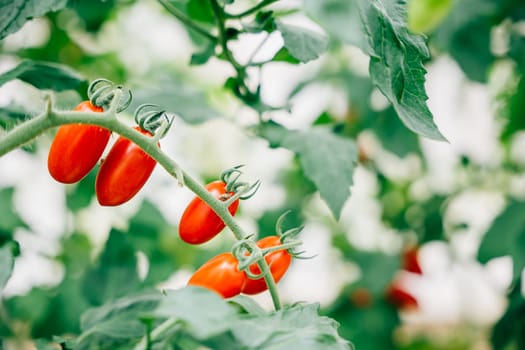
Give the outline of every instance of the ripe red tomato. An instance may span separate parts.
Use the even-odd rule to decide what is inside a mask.
[[[225,227],[224,223],[210,207],[197,196],[190,203],[185,210],[181,218],[179,225],[179,235],[184,242],[191,244],[201,244],[208,241],[214,237]],[[206,185],[206,189],[218,199],[225,200],[229,198],[234,193],[226,191],[226,184],[222,181],[215,181]],[[239,200],[237,199],[230,205],[228,209],[231,214],[235,215],[239,205]]]
[[[109,140],[111,133],[109,130],[95,125],[83,124],[71,124],[64,125],[59,128],[51,146],[48,157],[48,169],[50,174],[56,181],[68,184],[78,182],[88,174],[100,158]],[[74,108],[74,111],[82,111],[103,112],[103,109],[94,105],[89,101],[84,101]]]
[[[223,253],[216,256],[207,262],[198,269],[189,280],[188,285],[201,286],[216,292],[226,299],[240,294],[241,290],[246,278],[246,274],[242,271],[237,270],[238,262],[234,256],[230,253]]]
[[[279,282],[286,272],[291,263],[291,255],[285,250],[279,250],[265,255],[265,259],[270,268],[273,277],[276,283]],[[265,291],[267,288],[264,278],[252,279],[247,276],[246,281],[242,289],[242,293],[253,295]],[[280,237],[276,236],[268,236],[258,241],[257,244],[260,248],[268,248],[280,245],[281,243]],[[261,273],[260,269],[257,264],[252,264],[249,268],[253,274],[257,274]]]
[[[153,171],[156,161],[147,154],[138,146],[126,138],[120,136],[112,147],[110,151],[100,167],[96,180],[96,190],[97,198],[100,204],[106,206],[114,206],[122,204],[131,199],[144,185]],[[152,136],[152,134],[135,126],[136,130],[147,136]]]
[[[423,273],[419,262],[418,255],[419,249],[416,245],[405,250],[402,255],[402,268],[407,271],[418,274],[422,274]]]
[[[386,299],[393,305],[398,308],[402,310],[413,310],[418,308],[418,303],[414,296],[404,289],[404,288],[400,281],[394,280],[388,287],[386,293]]]

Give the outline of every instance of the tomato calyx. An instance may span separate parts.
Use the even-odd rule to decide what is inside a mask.
[[[121,85],[117,85],[111,81],[103,78],[99,78],[91,82],[87,90],[87,94],[89,99],[94,106],[101,107],[105,109],[109,108],[111,103],[115,97],[115,92],[119,90],[123,92],[120,96],[121,96],[117,104],[116,112],[119,113],[125,110],[130,104],[132,100],[132,94],[130,90],[125,88]]]
[[[303,243],[301,240],[297,239],[297,237],[304,227],[303,226],[292,228],[284,232],[283,233],[282,226],[283,221],[290,211],[287,211],[280,216],[276,222],[276,237],[280,239],[280,244],[262,248],[249,236],[244,239],[237,242],[232,249],[232,253],[239,262],[238,269],[244,271],[250,279],[259,279],[265,277],[264,272],[255,273],[249,268],[254,264],[258,264],[264,261],[265,257],[270,254],[279,251],[285,251],[294,258],[307,259],[312,258],[303,256],[304,251],[296,251],[295,248]]]
[[[246,182],[239,181],[240,176],[242,175],[242,171],[240,169],[245,165],[238,165],[231,168],[227,169],[221,174],[220,178],[226,185],[226,191],[219,199],[225,202],[225,205],[229,206],[233,202],[237,200],[237,199],[246,200],[254,196],[261,184],[260,180],[255,181],[253,184]]]
[[[172,124],[174,119],[173,115],[168,113],[158,105],[146,103],[139,106],[135,111],[134,115],[134,119],[136,123],[141,129],[146,131],[150,133],[158,140],[166,135]]]

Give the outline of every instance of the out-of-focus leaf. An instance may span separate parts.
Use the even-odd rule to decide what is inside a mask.
[[[319,305],[315,304],[308,304],[304,305],[298,304],[283,309],[263,317],[248,317],[237,322],[232,329],[234,336],[244,345],[250,349],[286,350],[293,348],[308,350],[323,350],[350,349],[350,345],[347,341],[340,337],[337,330],[340,325],[335,321],[327,317],[319,316]]]
[[[10,244],[5,244],[0,247],[0,294],[10,277],[14,266],[14,258],[11,246]]]
[[[508,6],[509,1],[505,0],[457,0],[453,2],[453,6],[450,13],[436,30],[432,38],[432,42],[439,48],[448,52],[457,62],[470,80],[482,82],[487,82],[488,70],[495,59],[490,47],[492,27],[502,20],[505,15],[500,12]]]
[[[13,233],[16,228],[24,227],[27,228],[28,226],[22,220],[18,214],[15,210],[13,206],[13,200],[14,188],[4,188],[0,190],[0,244],[7,240],[11,238]],[[1,238],[6,236],[6,239]]]
[[[233,298],[229,299],[229,302],[235,305],[237,305],[249,314],[254,315],[258,315],[260,316],[266,314],[266,311],[258,304],[254,300],[254,299],[249,297],[245,295],[239,294],[241,295],[238,295]]]
[[[147,257],[151,267],[148,271],[146,278],[142,283],[147,286],[153,286],[167,279],[176,270],[177,266],[178,252],[173,251],[173,247],[179,244],[172,231],[168,231],[168,224],[159,209],[149,201],[144,201],[136,215],[130,221],[128,232],[128,237],[129,241],[135,248],[135,250],[143,252]]]
[[[82,332],[76,343],[75,349],[80,349],[109,348],[122,343],[126,343],[133,339],[138,339],[144,335],[146,331],[146,327],[140,320],[144,315],[148,314],[157,306],[162,296],[159,292],[147,292],[136,295],[129,295],[113,302],[107,303],[99,307],[87,310],[82,316],[81,321],[81,326]]]
[[[401,268],[401,258],[397,255],[387,255],[383,253],[375,252],[353,251],[348,258],[357,263],[361,271],[361,278],[354,284],[355,288],[363,288],[369,291],[374,297],[383,296],[387,286],[396,272]]]
[[[61,91],[71,89],[75,90],[86,84],[86,80],[78,73],[69,67],[54,63],[33,61],[29,60],[24,60],[15,68],[0,75],[0,86],[13,79],[18,79],[30,84],[39,89],[49,89],[57,91]]]
[[[408,1],[408,24],[411,31],[418,32],[429,33],[441,23],[450,12],[453,4],[453,0],[420,0],[416,1]]]
[[[38,17],[42,16],[49,12],[57,11],[65,7],[67,3],[67,0],[0,0],[0,40],[8,35],[17,31],[29,20]]]
[[[304,8],[308,15],[319,23],[331,36],[342,42],[362,48],[366,52],[371,52],[372,50],[369,44],[363,29],[359,13],[359,8],[356,1],[338,0],[304,0]]]
[[[399,117],[408,128],[420,135],[437,140],[446,140],[435,125],[432,114],[426,103],[427,97],[424,86],[426,70],[423,65],[423,61],[429,58],[429,52],[422,36],[410,33],[406,23],[406,0],[387,1],[383,0],[359,0],[361,17],[368,41],[371,48],[369,69],[371,77],[374,83],[392,104]]]
[[[505,313],[492,329],[491,340],[494,350],[502,350],[509,349],[509,344],[515,344],[517,349],[522,349],[525,344],[525,340],[524,336],[525,332],[525,299],[521,292],[520,288],[521,280],[518,281],[509,296],[509,304]]]
[[[87,298],[93,305],[99,305],[124,295],[137,289],[140,284],[137,272],[137,259],[134,248],[130,243],[125,233],[120,232],[116,230],[112,230],[106,243],[105,248],[98,261],[98,265],[86,272],[84,283]]]
[[[54,342],[51,342],[45,339],[37,339],[34,344],[36,348],[36,350],[57,350],[57,346],[58,344]]]
[[[277,21],[276,23],[277,29],[281,32],[284,42],[284,46],[292,56],[304,63],[316,59],[328,49],[328,38],[325,36],[316,32],[303,28]]]
[[[283,47],[276,53],[272,59],[272,61],[281,62],[285,62],[289,63],[296,64],[300,63],[301,61],[290,54],[290,53],[286,47]]]
[[[169,291],[156,308],[153,313],[156,317],[175,317],[182,321],[186,330],[194,337],[198,339],[206,339],[226,331],[230,325],[231,320],[236,317],[235,308],[227,303],[219,296],[213,292],[203,288],[190,286],[179,290]]]
[[[396,310],[381,297],[370,300],[368,305],[356,305],[351,302],[351,298],[347,295],[342,295],[340,299],[332,309],[328,312],[328,316],[332,317],[341,323],[340,332],[341,336],[352,341],[356,349],[378,350],[391,349],[398,349],[393,340],[393,332],[399,325],[400,321]]]
[[[478,252],[478,258],[480,262],[485,263],[494,258],[507,255],[512,257],[514,264],[513,270],[515,279],[519,276],[525,264],[525,202],[511,202],[499,216],[494,221],[483,239]]]
[[[115,0],[68,0],[68,7],[74,9],[78,15],[84,22],[85,28],[88,32],[97,32],[102,26],[108,18],[115,6],[116,2]]]
[[[417,135],[409,131],[400,121],[393,108],[388,108],[382,111],[374,113],[366,118],[371,123],[369,126],[378,137],[384,148],[400,157],[404,157],[411,153],[419,153],[419,141]]]
[[[212,42],[208,44],[210,45],[206,45],[203,50],[192,54],[190,62],[191,65],[201,65],[206,63],[215,53],[215,48],[216,44]]]
[[[516,73],[518,81],[516,85],[511,87],[509,92],[503,96],[504,100],[503,99],[502,117],[506,119],[504,129],[502,130],[501,139],[506,142],[508,142],[516,132],[520,131],[525,129],[525,102],[524,95],[525,97],[525,37],[517,33],[513,32],[511,36],[509,56],[511,58],[516,62]]]
[[[352,178],[357,160],[357,147],[351,139],[340,137],[323,128],[314,128],[307,131],[292,131],[272,122],[261,125],[259,131],[261,136],[267,139],[272,147],[284,147],[296,153],[306,176],[315,184],[321,196],[328,205],[335,217],[339,218],[341,210],[350,193],[350,187],[353,183]]]
[[[187,123],[194,124],[198,124],[217,117],[217,113],[212,109],[207,101],[207,97],[203,92],[188,84],[181,81],[168,81],[162,79],[153,85],[146,87],[139,86],[134,89],[134,99],[132,104],[129,109],[133,110],[142,103],[152,103],[157,104],[164,108],[169,112],[175,113],[181,116]]]
[[[73,187],[73,186],[67,189],[66,200],[67,206],[71,211],[77,212],[82,209],[87,207],[91,202],[94,196],[94,192],[93,189],[95,185],[95,181],[97,172],[97,169],[94,169],[84,178]]]
[[[4,129],[10,129],[16,125],[20,122],[25,120],[29,118],[29,114],[20,107],[18,106],[7,106],[0,108],[0,127]]]

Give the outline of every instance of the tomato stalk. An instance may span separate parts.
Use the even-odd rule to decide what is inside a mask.
[[[184,24],[191,28],[196,32],[205,37],[211,41],[216,42],[217,38],[206,30],[187,17],[180,11],[168,1],[164,0],[158,0],[161,5],[169,12]]]
[[[182,328],[182,326],[179,322],[178,323],[179,319],[175,317],[168,319],[162,323],[153,330],[146,335],[139,341],[134,348],[134,350],[142,350],[151,348],[151,343],[154,342],[162,336],[165,332],[170,331],[176,330],[178,328]]]
[[[273,3],[274,3],[280,0],[263,0],[258,4],[240,13],[236,14],[227,14],[225,15],[229,18],[236,19],[240,19],[250,15]]]

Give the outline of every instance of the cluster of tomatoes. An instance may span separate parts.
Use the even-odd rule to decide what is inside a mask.
[[[59,128],[52,143],[48,156],[48,169],[51,176],[59,182],[67,184],[76,183],[85,177],[97,164],[109,142],[111,131],[100,126],[87,124],[67,124]],[[101,163],[96,179],[95,191],[99,204],[106,206],[116,206],[131,200],[144,185],[155,168],[156,161],[147,154],[138,146],[120,135],[105,158]],[[112,83],[105,80],[98,80],[93,82],[88,90],[91,100],[82,102],[73,109],[75,111],[101,113],[105,111],[103,107],[112,98],[115,87]],[[133,128],[145,136],[153,137],[154,128],[149,128],[138,125]],[[153,114],[149,113],[148,116],[158,120],[160,116],[165,115],[164,111],[156,110]],[[129,106],[130,98],[122,103],[118,110],[122,110]],[[149,120],[144,120],[139,124],[146,125]],[[141,107],[136,111],[136,116],[140,115]],[[147,108],[152,105],[143,105]]]
[[[216,292],[225,298],[233,297],[241,293],[252,295],[265,291],[268,287],[261,274],[261,270],[255,262],[248,267],[249,273],[239,269],[239,260],[230,252],[220,254],[211,259],[199,268],[190,279],[188,284],[205,287]],[[218,234],[225,227],[224,223],[211,208],[198,197],[195,197],[186,208],[179,223],[179,234],[182,240],[190,244],[201,244],[210,240]],[[264,256],[273,278],[276,283],[280,281],[290,265],[292,257],[288,251],[284,249],[270,252]],[[228,190],[228,185],[225,181],[219,180],[207,184],[206,189],[221,201],[226,201],[236,194]],[[260,249],[276,247],[282,245],[281,236],[274,235],[263,238],[256,243]],[[235,199],[228,207],[230,214],[235,215],[239,206],[239,199]]]
[[[60,183],[71,184],[80,181],[96,166],[108,144],[112,131],[99,126],[88,124],[70,124],[59,127],[48,154],[48,167],[50,175]],[[153,171],[156,163],[146,152],[127,138],[120,136],[102,161],[96,178],[95,191],[99,204],[106,206],[116,206],[124,203],[133,198],[144,185]],[[189,285],[198,285],[215,291],[225,298],[232,297],[241,293],[250,294],[257,294],[268,288],[257,262],[245,267],[245,271],[239,268],[239,260],[231,253],[223,253],[211,259],[196,271],[189,281]],[[182,215],[179,225],[179,235],[184,242],[191,244],[201,244],[210,240],[223,230],[225,225],[221,218],[199,197],[195,197],[189,204]],[[228,201],[228,211],[234,216],[239,206],[239,200],[251,197],[247,193],[257,189],[258,183],[251,186],[244,183],[236,183],[240,173],[237,166],[225,172],[220,180],[209,183],[206,188],[213,196],[221,201]],[[275,235],[259,240],[256,244],[261,250],[268,249],[264,257],[276,284],[283,276],[291,263],[292,254],[288,250],[275,248],[281,245],[285,236]],[[92,83],[88,89],[89,101],[85,101],[76,106],[74,111],[102,113],[106,105],[113,99],[115,87],[110,81],[98,80]],[[153,137],[155,130],[160,126],[158,122],[165,113],[160,110],[150,110],[143,114],[144,118],[139,117],[142,105],[135,114],[137,125],[133,128],[145,136]],[[125,109],[131,100],[124,100],[118,111]],[[249,251],[243,254],[250,256]],[[153,105],[143,105],[149,107]]]

